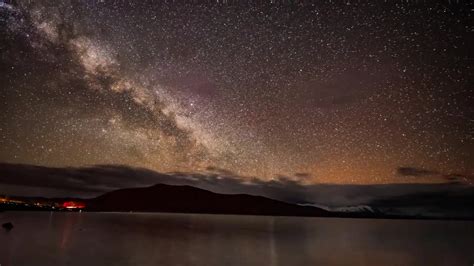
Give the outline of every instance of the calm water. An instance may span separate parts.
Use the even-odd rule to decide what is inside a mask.
[[[254,265],[387,265],[465,265],[472,266],[474,262],[474,222],[450,221],[379,220],[361,219],[261,217],[251,216],[166,214],[88,213],[7,212],[0,214],[0,222],[12,221],[16,227],[10,232],[0,230],[0,266],[15,265],[78,265],[82,266],[105,265],[203,265],[207,266]]]

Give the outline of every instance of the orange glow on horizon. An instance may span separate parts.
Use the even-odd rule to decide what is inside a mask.
[[[67,209],[81,209],[85,208],[85,204],[81,202],[69,201],[65,202],[64,202],[62,206]]]

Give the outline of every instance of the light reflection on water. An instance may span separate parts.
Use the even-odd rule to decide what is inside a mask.
[[[398,265],[402,266],[417,265],[474,265],[474,222],[462,221],[369,220],[365,219],[309,218],[184,214],[90,213],[7,212],[0,214],[0,223],[12,221],[15,227],[10,233],[2,230],[0,234],[0,265],[82,265],[204,265],[208,266],[255,265]]]

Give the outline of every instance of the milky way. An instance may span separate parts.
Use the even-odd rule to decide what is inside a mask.
[[[163,172],[180,172],[199,173],[219,170],[242,177],[275,178],[282,176],[308,183],[338,183],[473,182],[473,135],[472,48],[472,6],[452,1],[443,3],[362,1],[326,2],[262,2],[254,4],[229,1],[187,4],[171,2],[113,1],[0,1],[0,84],[0,161],[61,167],[103,164],[117,164],[143,167]]]

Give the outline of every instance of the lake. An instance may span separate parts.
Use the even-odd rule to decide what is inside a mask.
[[[93,213],[5,212],[0,214],[0,223],[11,221],[15,227],[10,232],[0,229],[0,265],[5,266],[36,265],[40,266],[65,265],[91,266],[98,265],[166,265],[203,265],[207,266],[288,265],[292,266],[301,265],[398,265],[402,266],[417,265],[474,265],[474,222],[468,221],[387,220],[331,218],[270,217],[258,216],[145,213]]]

